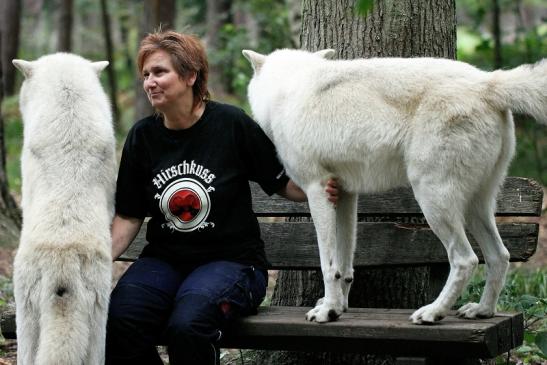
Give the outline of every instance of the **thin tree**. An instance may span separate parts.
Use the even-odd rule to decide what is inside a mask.
[[[225,61],[214,57],[222,46],[221,33],[223,26],[232,21],[231,16],[232,0],[206,0],[206,27],[207,31],[205,37],[205,41],[210,58],[209,73],[209,82],[211,90],[213,91],[217,98],[222,98],[230,92],[230,83],[223,71],[226,66]]]
[[[114,60],[111,31],[110,18],[108,11],[106,0],[101,0],[101,11],[103,26],[103,33],[104,35],[107,58],[109,65],[106,70],[108,77],[110,94],[115,130],[119,132],[120,128],[119,112],[117,100],[117,84],[115,74]]]
[[[417,0],[375,1],[372,9],[366,17],[357,14],[354,8],[355,0],[303,0],[301,42],[302,48],[312,51],[328,48],[336,49],[338,59],[381,57],[413,57],[422,56],[455,58],[456,36],[454,0]],[[356,270],[349,300],[350,307],[392,308],[419,308],[435,298],[444,282],[448,269],[448,265],[433,269],[427,266],[408,268],[370,268]],[[280,271],[271,305],[314,306],[317,299],[323,296],[322,273],[318,271]],[[260,364],[284,365],[331,364],[393,364],[396,360],[390,357],[376,357],[368,355],[327,353],[272,352],[260,355]],[[374,220],[393,221],[394,217],[373,217]]]
[[[57,50],[63,52],[71,52],[72,48],[72,42],[73,20],[73,6],[74,8],[73,0],[61,0],[59,10],[59,17],[58,40],[58,45]]]
[[[502,67],[501,39],[500,15],[501,16],[499,0],[492,0],[492,17],[493,27],[494,49],[494,68],[498,69]]]
[[[3,0],[0,4],[0,27],[2,27],[2,38],[3,48],[0,57],[2,58],[4,81],[3,91],[6,96],[13,95],[15,86],[15,74],[12,69],[11,59],[17,58],[19,43],[19,39],[21,15],[21,0]]]
[[[176,8],[174,0],[145,0],[139,30],[139,45],[141,39],[147,34],[155,31],[161,29],[165,30],[174,28],[175,20]],[[153,109],[150,104],[147,97],[142,88],[142,82],[138,78],[135,84],[135,120],[137,120],[147,116],[153,113]]]
[[[21,225],[21,215],[17,205],[9,190],[6,167],[6,151],[4,125],[2,114],[3,88],[3,70],[2,66],[3,62],[0,57],[0,245],[15,245],[18,239],[19,229]],[[2,37],[3,31],[0,29],[0,55],[2,51]]]

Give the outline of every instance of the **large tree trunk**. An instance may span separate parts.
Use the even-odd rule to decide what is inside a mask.
[[[117,100],[117,84],[115,74],[113,54],[112,37],[111,32],[110,17],[108,12],[106,0],[101,0],[101,10],[106,51],[109,67],[107,67],[107,72],[109,83],[109,87],[114,123],[114,127],[116,131],[120,130],[119,110]]]
[[[19,229],[21,225],[21,215],[16,203],[9,192],[9,188],[6,171],[6,152],[5,143],[4,126],[1,107],[3,98],[3,61],[0,57],[0,246],[8,246],[13,247],[17,245],[19,236]],[[0,29],[0,54],[2,54],[2,37],[3,31]]]
[[[72,52],[72,42],[73,20],[73,11],[74,5],[73,0],[60,0],[59,17],[58,42],[58,51],[63,52]]]
[[[0,4],[0,27],[2,27],[2,41],[3,47],[0,56],[2,59],[3,71],[3,80],[4,84],[3,89],[4,94],[8,96],[14,94],[15,80],[15,72],[13,72],[13,67],[11,63],[11,60],[17,57],[19,42],[20,25],[21,15],[21,0],[3,0]]]
[[[147,34],[161,29],[166,30],[173,29],[175,24],[175,0],[145,0],[144,3],[143,15],[141,19],[139,33],[139,43]],[[142,88],[142,82],[138,78],[135,84],[135,120],[138,120],[147,116],[153,113],[153,109],[149,102],[147,97]]]
[[[301,47],[313,51],[328,48],[336,49],[338,59],[348,59],[366,57],[406,57],[425,56],[455,58],[456,39],[455,8],[454,0],[404,0],[376,1],[372,10],[365,18],[354,13],[354,0],[303,0]],[[417,308],[430,302],[439,291],[441,284],[438,279],[430,281],[430,277],[441,277],[446,274],[447,267],[435,268],[425,266],[412,268],[369,268],[356,270],[355,277],[349,300],[350,307]],[[323,296],[322,272],[281,271],[279,275],[272,300],[272,305],[313,306],[318,298]],[[260,363],[276,365],[285,364],[390,364],[396,362],[393,358],[351,354],[283,352],[268,352],[260,355]]]

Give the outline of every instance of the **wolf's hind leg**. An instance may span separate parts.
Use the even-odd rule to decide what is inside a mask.
[[[510,112],[506,112],[503,120],[498,123],[503,127],[501,135],[502,139],[498,159],[491,174],[487,175],[481,187],[475,194],[468,208],[467,219],[468,229],[475,238],[481,248],[486,264],[486,284],[479,303],[469,303],[461,307],[458,311],[458,315],[465,318],[491,317],[495,314],[497,301],[504,285],[506,276],[509,266],[509,253],[504,245],[497,229],[495,219],[496,197],[505,177],[508,166],[514,153],[515,142],[513,118]]]
[[[16,306],[17,350],[18,364],[35,364],[36,350],[38,346],[40,329],[39,307],[37,304],[38,298],[33,296],[39,296],[39,278],[34,275],[36,272],[28,267],[21,268],[17,266],[14,272],[14,290]]]
[[[466,318],[487,318],[491,317],[495,314],[497,301],[505,282],[505,278],[509,267],[509,253],[503,244],[495,223],[494,212],[484,207],[474,205],[468,218],[469,221],[468,228],[479,244],[486,263],[486,284],[479,303],[468,303],[458,309],[458,316]]]
[[[325,291],[325,296],[317,303],[316,307],[309,311],[306,315],[308,321],[327,322],[337,319],[341,314],[343,310],[343,295],[340,282],[342,276],[336,254],[335,250],[336,232],[335,222],[336,212],[332,203],[328,201],[323,187],[319,181],[310,184],[305,189],[318,240],[321,267],[322,271]]]
[[[438,297],[434,302],[419,309],[412,314],[410,318],[414,323],[432,323],[443,318],[461,294],[478,263],[478,259],[473,251],[465,233],[462,209],[465,203],[461,192],[446,188],[446,186],[436,185],[434,181],[443,181],[442,179],[425,177],[422,182],[413,186],[416,198],[432,230],[442,242],[447,252],[450,265],[450,272],[444,287]]]
[[[348,308],[348,299],[351,286],[353,279],[353,261],[356,245],[357,200],[358,196],[356,193],[341,192],[336,209],[336,227],[337,231],[336,238],[336,253],[340,268],[341,276],[340,284],[341,284],[343,296],[343,306],[345,312]]]

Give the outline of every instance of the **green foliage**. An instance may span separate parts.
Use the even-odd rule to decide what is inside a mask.
[[[2,107],[4,125],[6,149],[6,166],[9,188],[16,193],[20,193],[21,187],[20,159],[23,137],[23,127],[21,117],[18,106],[18,96],[14,96],[4,99]]]
[[[7,306],[14,303],[13,290],[13,284],[11,279],[0,274],[0,312],[5,311]]]
[[[355,6],[357,13],[363,16],[365,16],[373,9],[374,1],[375,0],[357,0]]]
[[[498,311],[522,312],[524,316],[525,335],[523,345],[514,351],[518,358],[525,364],[539,364],[543,359],[547,359],[546,347],[547,343],[547,267],[531,271],[520,269],[511,271],[508,275],[506,283],[498,302]],[[458,300],[455,307],[458,307],[468,302],[479,302],[485,282],[484,278],[484,270],[482,266],[472,278],[466,290]],[[506,359],[501,355],[496,362],[500,364],[506,364]]]

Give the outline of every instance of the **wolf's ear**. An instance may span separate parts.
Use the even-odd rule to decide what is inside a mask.
[[[21,71],[25,78],[29,78],[32,75],[32,71],[34,66],[32,62],[27,61],[19,59],[15,59],[11,61],[15,67]]]
[[[96,72],[98,74],[106,68],[109,64],[109,62],[107,61],[100,61],[96,62],[92,62],[91,65],[92,67]]]
[[[243,50],[242,53],[250,62],[252,66],[255,73],[258,73],[260,69],[264,63],[266,59],[266,56],[250,50]]]
[[[314,51],[314,55],[318,56],[325,59],[332,59],[336,53],[335,50],[331,49],[325,49],[315,52]]]

